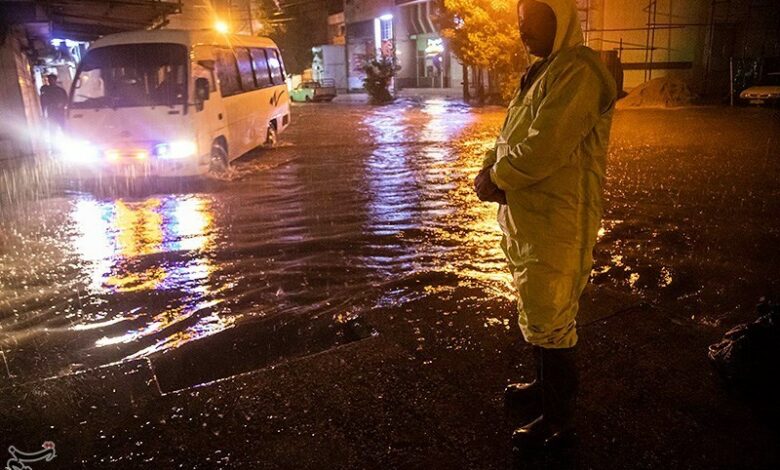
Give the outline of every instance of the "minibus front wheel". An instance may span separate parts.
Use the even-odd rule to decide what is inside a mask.
[[[229,162],[227,152],[223,143],[219,141],[215,141],[212,146],[209,172],[218,176],[227,172],[229,168]]]

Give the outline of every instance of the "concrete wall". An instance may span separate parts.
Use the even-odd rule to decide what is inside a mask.
[[[334,45],[345,45],[346,40],[345,27],[345,17],[343,12],[328,15],[328,43]]]
[[[344,14],[347,25],[347,29],[349,29],[349,23],[362,22],[360,21],[372,20],[385,14],[393,14],[395,9],[395,2],[392,0],[346,0]]]
[[[315,57],[313,61],[313,77],[315,80],[328,79],[334,80],[336,88],[340,92],[345,92],[348,88],[346,73],[346,64],[345,47],[342,45],[323,45],[316,48],[320,51],[315,53]]]
[[[630,89],[644,82],[646,78],[653,78],[665,75],[672,71],[697,76],[701,74],[703,66],[709,6],[709,1],[658,0],[656,6],[655,24],[680,25],[684,26],[655,29],[654,37],[648,37],[647,25],[649,0],[578,0],[581,18],[588,20],[586,36],[589,47],[598,50],[620,50],[621,62],[628,65],[625,70],[624,87]],[[664,69],[647,71],[643,68],[631,70],[632,67],[642,67],[649,59],[647,48],[655,46],[651,57],[654,63],[691,63],[691,69]]]
[[[22,28],[13,27],[0,46],[0,160],[36,156],[45,148],[42,139],[42,120],[40,103],[29,60],[22,50],[27,40]]]

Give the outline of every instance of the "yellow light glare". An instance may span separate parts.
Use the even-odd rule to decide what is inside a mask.
[[[221,20],[217,20],[214,25],[215,30],[221,34],[225,34],[229,32],[229,27],[227,23]]]
[[[107,160],[112,161],[116,161],[118,160],[120,156],[120,152],[115,149],[111,149],[106,151],[106,156]]]
[[[135,155],[138,160],[144,160],[148,158],[148,152],[144,151],[138,151]]]

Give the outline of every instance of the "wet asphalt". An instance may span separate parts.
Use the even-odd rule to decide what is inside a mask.
[[[779,458],[768,444],[778,433],[742,402],[721,390],[701,352],[730,326],[752,318],[758,297],[778,292],[778,141],[780,118],[770,109],[619,110],[614,122],[603,225],[581,314],[585,379],[583,442],[571,461],[515,460],[508,453],[507,436],[519,418],[501,409],[502,384],[525,375],[528,356],[514,321],[511,287],[498,244],[495,207],[477,201],[470,184],[504,117],[501,107],[471,108],[453,100],[404,100],[385,107],[335,103],[294,106],[292,125],[275,148],[257,150],[236,161],[228,175],[185,181],[77,181],[48,168],[4,169],[0,201],[0,385],[7,390],[1,445],[37,447],[44,438],[61,442],[60,463],[124,462],[129,468],[157,462],[204,468],[379,468],[497,468],[550,465],[604,468],[611,460],[626,468],[770,468]],[[750,459],[740,457],[740,446],[753,450]]]

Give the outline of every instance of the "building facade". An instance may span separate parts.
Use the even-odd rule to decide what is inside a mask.
[[[31,41],[23,27],[19,25],[7,28],[0,46],[0,104],[0,153],[0,160],[6,159],[10,160],[41,153],[44,145],[36,136],[41,134],[37,130],[42,129],[42,116],[33,67],[34,63],[25,51],[30,49]]]
[[[397,79],[399,88],[460,88],[463,77],[463,67],[448,47],[432,20],[434,12],[434,3],[429,0],[396,0],[397,28],[396,49],[403,63]]]
[[[780,0],[712,0],[690,1],[668,0],[576,0],[580,18],[587,45],[595,50],[604,52],[603,57],[611,57],[616,53],[622,65],[624,89],[629,90],[651,79],[677,73],[688,79],[695,90],[706,95],[720,95],[729,91],[730,70],[736,61],[780,57]],[[433,21],[436,2],[432,0],[346,0],[344,6],[349,88],[355,90],[362,88],[362,65],[366,59],[378,54],[393,53],[401,67],[395,79],[395,88],[459,88],[463,80],[463,67],[441,38]]]
[[[756,59],[780,56],[780,2],[776,0],[712,0],[690,1],[666,0],[578,0],[579,11],[587,44],[595,50],[617,51],[624,71],[624,87],[630,89],[651,79],[672,73],[685,75],[699,93],[716,95],[728,92],[730,68],[735,60]]]
[[[431,0],[346,0],[344,12],[346,27],[346,42],[349,89],[354,90],[362,89],[365,76],[362,70],[365,61],[377,55],[394,56],[400,68],[394,81],[394,88],[460,88],[463,77],[463,68],[448,48],[432,21],[435,3]]]
[[[69,90],[78,59],[85,49],[86,43],[103,35],[136,29],[161,27],[166,21],[166,17],[181,11],[179,0],[134,0],[130,2],[117,2],[108,9],[102,0],[83,0],[65,5],[58,2],[38,0],[2,0],[0,4],[0,159],[16,160],[32,156],[42,156],[51,143],[47,142],[39,95],[45,74],[56,74],[60,86]]]

